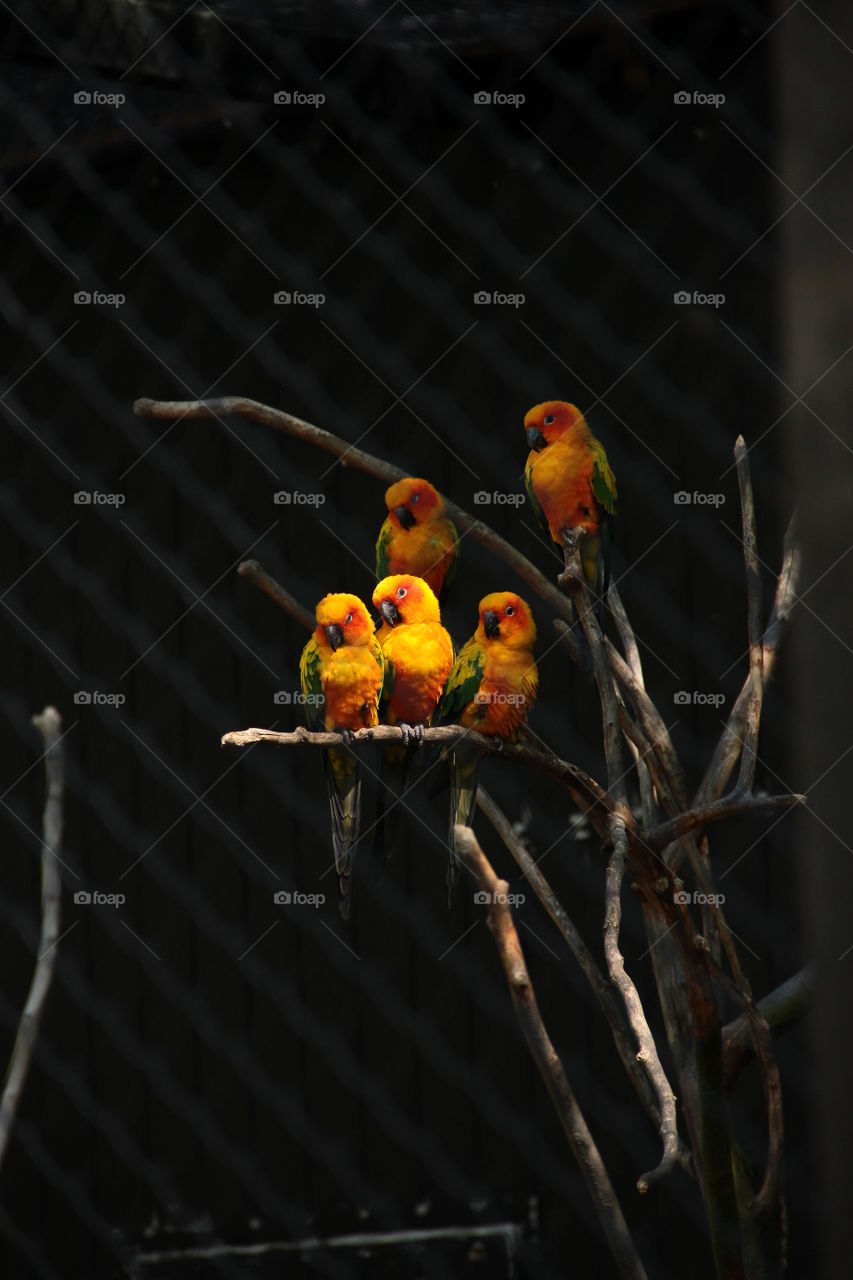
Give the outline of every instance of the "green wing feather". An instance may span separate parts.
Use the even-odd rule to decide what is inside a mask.
[[[376,573],[377,581],[384,579],[389,574],[388,561],[388,545],[391,535],[391,527],[390,522],[387,518],[380,530],[376,545]]]
[[[456,722],[470,701],[475,697],[482,681],[485,664],[485,657],[481,646],[470,639],[458,654],[450,673],[443,693],[432,721],[434,725]]]
[[[525,467],[525,475],[524,473],[525,487],[527,492],[531,507],[539,523],[550,539],[550,531],[548,522],[534,492],[532,478],[532,466],[529,460]]]
[[[312,729],[323,729],[325,719],[322,681],[321,676],[322,657],[316,639],[312,636],[303,649],[300,661],[300,680],[302,693],[306,696],[305,710],[308,726]]]

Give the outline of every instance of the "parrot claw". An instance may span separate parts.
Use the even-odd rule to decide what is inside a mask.
[[[503,752],[505,744],[505,740],[501,737],[494,735],[493,740],[498,752]]]
[[[411,727],[406,723],[400,723],[399,726],[402,735],[402,739],[404,747],[408,748],[410,744],[410,739],[412,732]]]
[[[421,723],[412,726],[415,739],[415,744],[418,749],[423,748],[425,740],[425,726]]]
[[[348,728],[341,730],[341,735],[346,746],[351,749],[353,747],[355,740],[355,731]]]

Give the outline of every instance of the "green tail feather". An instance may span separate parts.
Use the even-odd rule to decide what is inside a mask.
[[[448,839],[450,854],[447,873],[448,906],[452,906],[453,897],[460,870],[462,864],[456,852],[454,827],[458,824],[470,826],[476,800],[479,770],[482,758],[479,753],[462,748],[454,750],[450,756],[451,790],[449,839]]]
[[[380,762],[374,843],[374,848],[383,858],[382,871],[392,854],[405,801],[399,800],[409,788],[414,756],[413,750],[392,745],[383,750]]]
[[[330,806],[332,848],[339,880],[340,895],[339,906],[342,916],[348,919],[350,911],[351,880],[361,825],[361,772],[357,762],[350,753],[336,749],[323,752]]]

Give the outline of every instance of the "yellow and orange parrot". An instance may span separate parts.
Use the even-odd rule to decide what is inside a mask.
[[[423,578],[443,605],[455,578],[458,558],[458,535],[455,525],[446,517],[443,501],[433,486],[424,479],[407,477],[396,482],[386,492],[385,499],[389,514],[381,527],[376,546],[376,576],[379,581],[390,575],[406,573]]]
[[[310,729],[342,732],[345,737],[359,729],[379,724],[379,704],[384,678],[384,661],[372,620],[364,603],[357,596],[346,593],[326,594],[315,610],[316,628],[301,654],[300,679]],[[347,749],[331,748],[322,752],[330,802],[332,847],[339,879],[341,913],[345,918],[349,916],[351,879],[361,824],[361,770],[357,758]]]
[[[479,603],[479,624],[474,634],[458,653],[433,723],[453,723],[505,741],[514,739],[535,701],[538,683],[538,669],[532,652],[536,637],[536,629],[529,605],[513,592],[497,592],[485,596]],[[471,825],[482,753],[460,741],[450,750],[451,794],[449,839],[448,898],[451,903],[460,864],[455,848],[454,829],[457,823]]]
[[[430,723],[453,663],[453,648],[450,636],[441,623],[438,599],[425,579],[409,574],[387,576],[375,588],[372,599],[383,620],[377,638],[381,642],[385,669],[385,680],[382,698],[386,723],[400,725],[405,742],[384,746],[375,844],[390,854],[393,831],[400,812],[399,801],[407,789],[412,762],[411,740],[421,747],[425,729]],[[385,790],[392,792],[396,798],[389,806]]]
[[[586,530],[580,552],[585,577],[596,592],[598,619],[610,582],[612,544],[617,495],[615,479],[602,444],[591,432],[582,414],[573,404],[552,400],[533,406],[525,416],[524,427],[530,451],[525,468],[525,485],[535,514],[556,545],[563,551],[562,532],[579,526]]]

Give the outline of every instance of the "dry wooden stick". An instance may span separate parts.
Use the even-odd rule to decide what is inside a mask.
[[[562,935],[588,982],[595,998],[608,1023],[619,1056],[640,1100],[656,1127],[660,1128],[660,1110],[656,1096],[633,1048],[630,1028],[624,1010],[614,998],[611,988],[575,925],[557,898],[534,858],[530,854],[505,815],[489,794],[481,786],[478,791],[477,802],[521,870],[542,905]],[[692,1162],[688,1149],[679,1143],[679,1161],[686,1170],[692,1173]]]
[[[371,475],[389,485],[408,474],[400,467],[377,458],[354,446],[334,434],[290,414],[245,397],[234,396],[208,400],[180,401],[157,401],[145,398],[137,399],[132,407],[138,416],[160,420],[216,420],[233,414],[264,425],[285,434],[302,439],[337,458],[341,464]],[[481,521],[474,518],[448,498],[444,498],[446,513],[462,532],[466,533],[501,559],[542,599],[560,616],[572,622],[571,605],[567,597],[526,558],[504,539]]]
[[[591,653],[595,681],[599,691],[609,792],[615,803],[608,820],[608,838],[611,848],[605,884],[604,950],[611,981],[619,993],[638,1046],[637,1059],[642,1065],[658,1098],[663,1152],[658,1168],[641,1176],[636,1185],[643,1194],[653,1182],[667,1174],[675,1165],[678,1155],[678,1140],[675,1095],[663,1069],[639,994],[625,967],[619,944],[621,917],[621,892],[628,861],[628,824],[632,825],[622,760],[621,733],[617,701],[602,634],[589,599],[581,561],[581,548],[585,530],[577,528],[562,532],[565,567],[558,579],[569,591]]]
[[[646,1275],[603,1161],[575,1097],[561,1061],[542,1021],[507,898],[509,884],[498,878],[469,827],[457,825],[455,832],[456,847],[484,893],[488,895],[487,923],[492,934],[503,966],[514,1008],[529,1050],[543,1079],[593,1201],[601,1225],[620,1274],[626,1280],[645,1280]]]
[[[757,1008],[772,1032],[784,1031],[800,1019],[808,1010],[815,990],[817,977],[815,967],[808,965],[758,1002]],[[726,1089],[732,1089],[744,1067],[755,1055],[748,1021],[744,1013],[722,1029]]]
[[[315,619],[312,613],[298,602],[292,595],[264,570],[256,559],[243,561],[238,565],[237,573],[251,582],[287,612],[310,633],[315,627]]]
[[[754,501],[746,442],[741,434],[734,445],[742,513],[743,545],[747,585],[749,660],[749,692],[747,697],[745,730],[742,749],[738,789],[747,793],[753,785],[764,686],[763,653],[761,634],[761,584],[756,529]]]
[[[783,543],[782,563],[778,577],[773,607],[762,640],[762,667],[764,688],[770,682],[790,613],[796,601],[801,571],[801,554],[797,536],[796,517],[792,517],[787,528]],[[718,741],[702,781],[694,798],[694,806],[721,796],[740,755],[753,676],[750,672],[729,714],[726,725]]]
[[[31,720],[39,732],[43,742],[47,785],[43,819],[43,837],[41,863],[41,927],[35,967],[14,1045],[0,1103],[0,1169],[8,1148],[12,1129],[29,1071],[57,959],[61,916],[61,879],[56,855],[62,846],[64,790],[64,760],[61,736],[61,716],[55,707],[48,706]]]

